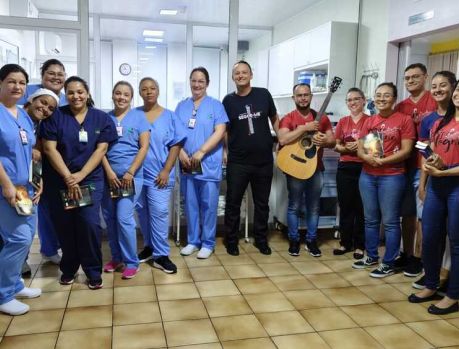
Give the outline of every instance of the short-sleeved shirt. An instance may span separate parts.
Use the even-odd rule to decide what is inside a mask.
[[[118,121],[113,111],[109,112],[111,118],[120,132],[118,134],[118,139],[111,144],[106,155],[112,169],[118,177],[122,177],[129,169],[139,151],[140,147],[139,141],[142,133],[150,131],[150,126],[143,112],[136,109],[132,109],[123,117],[121,121]],[[135,178],[143,178],[143,168],[141,165],[135,174]]]
[[[280,120],[279,129],[285,128],[291,131],[295,130],[299,125],[304,125],[314,121],[314,117],[311,111],[305,118],[297,109],[296,109],[291,112],[287,114]],[[325,115],[323,115],[320,120],[319,125],[319,131],[323,133],[333,129],[329,118]],[[323,148],[320,148],[317,155],[318,157],[318,164],[317,166],[319,170],[323,171],[324,167],[322,159],[323,157]]]
[[[25,105],[28,100],[29,96],[30,96],[36,91],[41,88],[44,88],[42,84],[31,84],[27,85],[26,90],[23,97],[16,103],[19,105]],[[59,97],[59,106],[64,106],[68,104],[65,94],[61,92],[58,97]]]
[[[209,96],[205,96],[201,102],[195,116],[193,117],[194,103],[192,98],[187,98],[178,104],[175,112],[186,131],[186,141],[184,145],[184,149],[188,155],[194,154],[212,135],[217,125],[227,124],[229,121],[225,110],[221,102]],[[193,175],[195,179],[214,181],[220,181],[222,177],[223,143],[222,140],[217,146],[204,156],[202,160],[202,164],[203,174]],[[194,127],[189,127],[191,118],[195,118]]]
[[[389,156],[399,151],[402,145],[402,140],[406,139],[415,140],[416,138],[416,134],[414,124],[410,116],[395,111],[393,114],[386,118],[383,117],[378,114],[371,117],[367,118],[363,126],[360,134],[362,139],[367,135],[374,132],[382,133],[383,137],[383,145],[384,157]],[[366,173],[373,175],[392,175],[403,174],[405,171],[405,161],[401,161],[401,162],[389,164],[385,164],[380,167],[373,167],[364,162],[363,169]]]
[[[29,181],[29,168],[32,158],[32,149],[36,140],[34,133],[34,128],[32,120],[22,108],[17,108],[17,119],[11,113],[4,105],[0,103],[0,162],[11,181],[15,185],[27,185]],[[27,138],[27,144],[21,140],[21,130]],[[4,198],[0,190],[0,199]]]
[[[117,135],[115,125],[108,114],[100,110],[90,107],[89,108],[82,125],[76,120],[69,106],[67,105],[57,109],[50,118],[43,120],[40,124],[40,135],[43,139],[57,142],[57,148],[70,172],[74,173],[81,170],[95,151],[99,143],[111,143],[117,140]],[[103,181],[104,177],[103,169],[100,163],[92,172],[85,177],[83,183]],[[87,132],[87,142],[80,142],[80,131]],[[62,182],[58,184],[62,187]]]
[[[369,116],[364,113],[357,123],[355,123],[351,116],[346,116],[340,119],[335,129],[335,138],[341,141],[342,145],[348,142],[354,142],[359,140],[361,131],[365,121]],[[348,154],[340,154],[340,162],[362,162],[362,160],[358,157],[356,153],[352,154],[346,153]]]
[[[267,89],[263,88],[252,87],[250,93],[245,96],[238,95],[234,92],[227,95],[222,101],[229,119],[228,132],[228,162],[232,162],[240,164],[257,165],[269,164],[273,162],[273,138],[271,133],[269,119],[278,114],[271,95]]]
[[[440,115],[435,111],[434,111],[423,119],[421,123],[420,133],[418,139],[421,141],[426,141],[430,139],[430,131],[437,120],[443,117],[444,116]]]
[[[449,168],[459,166],[459,122],[454,118],[446,125],[441,128],[438,132],[436,131],[442,119],[437,120],[431,129],[430,141],[434,144],[434,152],[438,154],[443,161],[444,165]]]
[[[173,112],[165,108],[163,111],[154,122],[150,124],[150,139],[149,148],[144,163],[144,185],[155,186],[155,180],[164,167],[168,158],[170,148],[175,145],[184,143],[186,136],[185,131],[181,123]],[[175,174],[173,169],[172,169],[169,176],[168,186],[173,186],[175,183]],[[138,107],[137,109],[144,113],[143,107]]]

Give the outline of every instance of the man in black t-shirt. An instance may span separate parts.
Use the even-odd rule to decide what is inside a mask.
[[[240,222],[240,208],[243,196],[250,182],[252,190],[254,209],[253,234],[255,238],[255,246],[264,254],[272,254],[267,241],[269,209],[269,198],[273,173],[273,139],[269,123],[270,120],[277,135],[279,120],[275,106],[271,95],[267,89],[251,87],[250,82],[253,77],[250,65],[244,61],[239,61],[233,67],[232,78],[236,85],[236,91],[227,95],[222,101],[229,118],[229,124],[227,130],[227,147],[228,151],[227,174],[227,188],[225,218],[226,235],[225,240],[227,252],[231,255],[239,255],[238,234]]]

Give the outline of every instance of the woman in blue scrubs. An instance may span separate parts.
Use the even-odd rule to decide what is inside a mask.
[[[44,151],[54,170],[45,178],[51,198],[50,202],[51,216],[54,222],[62,251],[62,258],[60,266],[62,272],[60,283],[64,285],[72,284],[80,264],[88,279],[88,288],[97,290],[103,286],[101,275],[102,270],[101,233],[99,211],[103,193],[104,183],[104,175],[101,163],[110,143],[117,139],[115,124],[107,114],[100,110],[94,108],[87,84],[84,80],[76,76],[71,76],[64,84],[66,95],[69,105],[61,107],[48,119],[43,121],[40,126],[40,135],[43,140]],[[92,205],[65,210],[61,197],[61,190],[67,190],[70,198],[79,200],[82,196],[81,189],[83,185],[91,187]]]
[[[145,248],[139,255],[139,260],[144,261],[153,258],[153,266],[167,273],[177,273],[177,267],[169,258],[170,249],[168,240],[169,222],[169,205],[175,180],[174,166],[180,150],[185,139],[185,132],[173,112],[164,108],[158,104],[159,88],[157,81],[149,77],[144,77],[139,84],[139,92],[144,102],[143,106],[135,109],[143,112],[150,124],[150,144],[144,163],[144,182],[138,210],[140,223],[144,241]]]
[[[118,140],[112,144],[103,160],[103,165],[108,183],[105,187],[102,205],[102,209],[106,223],[112,257],[104,267],[104,272],[113,272],[124,267],[122,278],[127,279],[134,278],[138,270],[139,264],[137,253],[136,224],[134,214],[134,208],[142,189],[143,177],[143,169],[142,165],[149,147],[150,127],[143,112],[137,109],[131,110],[130,106],[133,96],[133,87],[127,81],[120,81],[115,84],[112,93],[112,97],[115,108],[109,114],[116,126],[118,136]],[[134,187],[134,195],[112,199],[109,192],[109,187],[117,189],[122,188],[127,190]]]
[[[190,85],[192,96],[179,103],[175,112],[188,132],[184,147],[180,153],[180,161],[182,169],[181,184],[182,194],[185,198],[185,210],[187,219],[188,239],[188,245],[181,250],[181,254],[187,256],[199,250],[196,258],[203,259],[210,257],[215,247],[218,202],[220,182],[222,178],[223,146],[223,139],[228,121],[227,115],[221,102],[207,95],[206,91],[209,84],[209,75],[207,70],[201,66],[193,69],[190,75]],[[198,168],[203,171],[189,171]]]
[[[42,290],[25,287],[20,277],[22,265],[28,253],[34,234],[36,217],[34,211],[29,215],[19,215],[15,207],[17,202],[21,200],[21,194],[17,186],[23,186],[35,204],[38,203],[40,193],[33,195],[33,189],[29,182],[29,166],[32,160],[32,149],[35,143],[34,127],[32,121],[24,110],[15,106],[24,93],[29,77],[23,68],[15,64],[6,64],[0,70],[0,210],[1,214],[0,229],[0,312],[12,315],[20,315],[28,312],[29,306],[17,300],[16,298],[34,298],[40,296]]]

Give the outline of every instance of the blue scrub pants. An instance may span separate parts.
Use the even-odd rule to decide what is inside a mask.
[[[40,199],[37,212],[38,220],[38,234],[40,241],[40,252],[44,255],[48,257],[53,256],[57,254],[60,247],[56,232],[53,223],[51,219],[49,197],[50,196],[43,193]]]
[[[196,179],[192,176],[181,176],[181,186],[182,194],[185,199],[185,211],[187,219],[188,244],[191,244],[199,248],[204,247],[213,250],[215,246],[215,242],[217,218],[217,214],[219,191],[220,182],[212,181],[205,181]]]
[[[137,252],[136,224],[134,214],[134,210],[142,189],[143,178],[134,178],[135,195],[128,197],[116,199],[112,199],[109,194],[109,189],[108,184],[105,188],[102,204],[102,210],[105,221],[107,225],[107,231],[109,240],[109,244],[112,256],[112,261],[118,262],[122,262],[129,268],[138,268],[139,262]]]
[[[431,290],[435,290],[439,285],[440,276],[444,247],[444,238],[447,232],[450,244],[451,266],[449,274],[449,282],[446,295],[452,299],[459,299],[459,177],[433,177],[429,178],[423,212],[422,221],[423,238],[422,253],[422,259],[424,264],[426,287]]]
[[[29,251],[32,242],[36,224],[36,215],[26,216],[21,216],[17,214],[15,208],[11,207],[2,196],[0,199],[0,210],[1,214],[0,225],[0,238],[2,241],[2,246],[0,246],[0,304],[6,303],[12,300],[16,294],[25,287],[21,280],[21,269]]]
[[[144,239],[144,245],[152,248],[153,252],[153,258],[155,259],[162,256],[169,256],[170,249],[168,240],[169,226],[169,207],[173,186],[168,186],[165,188],[160,189],[155,185],[143,185],[142,191],[140,196],[137,210],[139,218],[139,221]]]
[[[63,209],[62,201],[58,190],[54,190],[54,200],[51,201],[51,216],[55,224],[55,228],[57,232],[62,252],[62,259],[60,264],[60,268],[64,277],[71,278],[76,274],[80,264],[88,279],[93,280],[101,279],[102,265],[101,240],[102,230],[100,224],[100,217],[99,213],[103,194],[104,181],[92,182],[96,189],[92,193],[93,205],[67,210]]]

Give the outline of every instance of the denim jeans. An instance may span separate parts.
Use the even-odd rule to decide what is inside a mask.
[[[449,284],[447,292],[447,296],[453,299],[459,299],[459,177],[430,177],[428,183],[422,219],[423,238],[422,257],[424,265],[426,281],[426,287],[434,291],[438,286],[443,254],[444,237],[447,231],[450,243],[451,267],[449,274]]]
[[[289,239],[293,241],[299,241],[298,227],[299,223],[299,217],[302,213],[302,208],[303,198],[305,195],[306,209],[306,217],[307,233],[306,240],[310,242],[317,239],[317,232],[320,210],[320,198],[323,185],[323,175],[322,171],[316,171],[312,177],[306,180],[297,179],[291,176],[287,175],[288,201],[287,219],[288,225],[288,231]]]
[[[365,231],[365,246],[368,256],[372,258],[378,259],[379,234],[381,222],[383,225],[385,236],[385,254],[382,262],[391,266],[399,253],[401,235],[400,216],[401,204],[405,186],[405,174],[393,175],[382,175],[380,176],[367,174],[366,172],[362,171],[359,181],[359,187],[362,199],[364,209]]]

